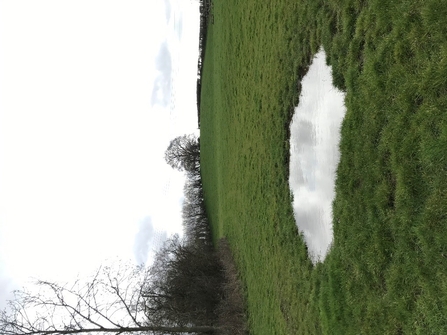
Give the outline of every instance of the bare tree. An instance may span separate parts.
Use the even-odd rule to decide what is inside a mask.
[[[169,145],[165,153],[165,160],[172,168],[177,169],[181,171],[194,172],[200,170],[200,143],[198,138],[194,135],[182,135],[172,140]]]
[[[206,244],[212,245],[212,238],[203,197],[203,190],[201,182],[200,174],[197,175],[192,173],[188,173],[186,182],[184,188],[184,201],[182,210],[183,224],[186,238],[191,242],[195,239],[199,239]]]
[[[213,333],[218,329],[210,326],[179,325],[174,322],[167,324],[153,323],[148,316],[148,303],[143,291],[150,272],[142,267],[121,266],[116,268],[106,267],[101,269],[87,282],[76,281],[72,284],[59,285],[53,282],[43,281],[37,281],[37,293],[25,290],[15,291],[15,299],[9,302],[8,308],[0,313],[0,335],[51,335],[74,334],[125,334],[145,332],[162,334],[171,333]]]
[[[176,235],[167,241],[157,254],[155,261],[149,272],[151,278],[146,282],[143,295],[148,298],[147,302],[148,318],[154,318],[153,323],[174,323],[180,325],[192,325],[197,326],[214,325],[217,319],[216,310],[217,305],[221,298],[221,289],[223,277],[221,265],[212,246],[201,243],[181,240]]]

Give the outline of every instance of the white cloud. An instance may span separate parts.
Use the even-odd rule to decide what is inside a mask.
[[[161,45],[157,56],[155,62],[157,73],[154,83],[151,100],[152,105],[158,104],[166,107],[169,104],[171,96],[171,90],[172,68],[171,52],[169,50],[167,41],[164,41]]]
[[[166,231],[157,231],[155,230],[150,217],[145,217],[139,224],[139,228],[134,241],[134,254],[135,260],[137,264],[144,264],[147,262],[149,254],[159,248],[167,238],[167,234]]]
[[[14,296],[13,295],[13,291],[19,288],[17,284],[12,280],[11,276],[7,273],[6,273],[4,269],[0,269],[0,298],[1,296],[0,303],[0,310],[4,310],[6,308],[8,300],[12,300]]]
[[[171,17],[171,14],[172,6],[170,1],[169,0],[165,0],[164,2],[165,6],[165,12],[166,20],[168,23]]]

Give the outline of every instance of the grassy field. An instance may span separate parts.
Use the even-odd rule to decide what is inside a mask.
[[[249,327],[252,334],[447,334],[447,19],[447,1],[368,1],[214,0],[214,24],[209,27],[202,82],[201,103],[201,165],[206,204],[215,238],[226,236],[230,243],[243,281],[248,307]],[[288,184],[288,138],[292,107],[298,104],[300,81],[321,44],[325,49],[333,69],[334,84],[346,92],[347,113],[342,127],[341,159],[337,174],[334,208],[334,246],[324,262],[314,267],[307,256],[306,247],[296,228]]]

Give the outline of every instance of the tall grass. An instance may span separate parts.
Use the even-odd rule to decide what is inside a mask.
[[[307,1],[275,0],[264,2],[252,0],[214,0],[214,24],[209,28],[202,82],[201,131],[201,163],[205,200],[215,238],[226,236],[234,253],[244,286],[247,299],[250,331],[254,334],[438,334],[447,333],[447,48],[447,1]],[[333,84],[346,91],[347,112],[342,126],[341,159],[337,172],[336,197],[333,205],[334,245],[325,262],[312,267],[304,243],[295,226],[288,184],[288,127],[292,109],[299,101],[299,83],[320,45],[324,47],[333,70]]]

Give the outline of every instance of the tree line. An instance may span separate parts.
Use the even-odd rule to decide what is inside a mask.
[[[214,16],[212,12],[212,0],[199,0],[200,20],[199,43],[198,73],[197,71],[197,88],[196,90],[197,96],[198,125],[200,129],[200,115],[201,93],[201,81],[203,70],[203,64],[205,56],[205,51],[207,36],[208,27],[210,23],[214,23]]]
[[[9,302],[9,307],[0,313],[0,335],[51,335],[74,334],[130,334],[140,332],[159,334],[189,333],[200,334],[244,334],[246,330],[242,293],[228,243],[223,240],[216,249],[213,243],[204,203],[200,167],[200,139],[192,135],[182,135],[171,141],[165,153],[165,160],[171,167],[185,172],[187,177],[184,189],[184,201],[182,212],[184,231],[184,238],[175,235],[167,240],[156,254],[154,263],[149,267],[120,264],[109,267],[102,267],[87,281],[78,280],[73,283],[63,285],[46,281],[37,281],[38,291],[19,290],[15,292],[15,299]]]

